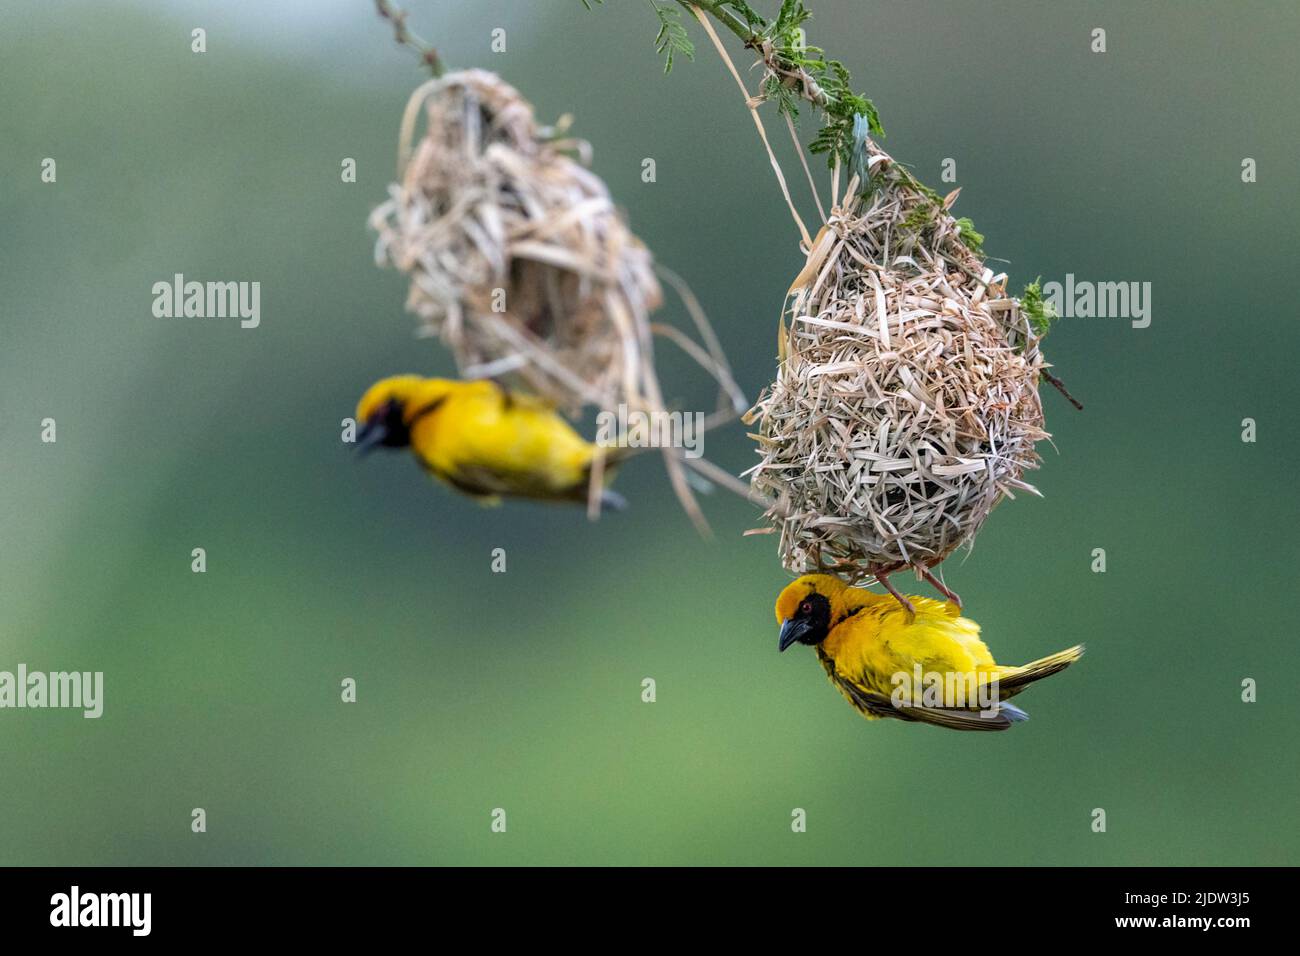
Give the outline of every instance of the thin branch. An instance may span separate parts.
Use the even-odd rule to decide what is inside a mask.
[[[1084,407],[1066,388],[1062,381],[1043,368],[1039,373],[1052,385],[1077,409],[1082,411]]]
[[[400,45],[413,51],[430,71],[435,78],[441,77],[446,70],[435,48],[410,30],[407,25],[408,13],[391,0],[375,0],[376,11],[381,18],[392,23],[395,41]]]
[[[745,42],[747,46],[757,43],[761,38],[755,33],[738,17],[731,11],[721,6],[718,0],[678,0],[679,3],[694,14],[694,8],[698,7],[708,12],[720,23]]]

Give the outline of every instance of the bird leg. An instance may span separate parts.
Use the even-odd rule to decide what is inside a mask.
[[[962,601],[959,595],[958,595],[943,584],[932,572],[929,568],[918,566],[917,570],[924,579],[956,605],[959,610],[962,608]]]
[[[914,617],[916,612],[913,604],[902,594],[895,588],[889,580],[887,573],[877,573],[875,576],[879,582],[889,593],[893,595],[908,613],[910,616]]]

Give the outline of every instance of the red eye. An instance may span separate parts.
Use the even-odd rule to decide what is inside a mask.
[[[812,606],[810,602],[805,602],[800,606],[800,611],[805,614],[811,614],[812,610]]]

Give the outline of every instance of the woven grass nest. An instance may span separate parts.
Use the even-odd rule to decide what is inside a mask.
[[[649,314],[663,301],[650,253],[625,225],[603,182],[569,154],[586,155],[586,143],[558,138],[557,130],[538,126],[531,104],[499,77],[482,69],[449,73],[418,88],[408,104],[402,125],[400,182],[389,187],[390,199],[375,210],[370,223],[378,233],[376,260],[391,263],[412,278],[406,307],[422,321],[423,331],[442,337],[465,377],[505,377],[571,411],[587,405],[608,408],[623,400],[634,408],[656,404],[649,362]],[[427,118],[424,134],[412,151],[411,145],[421,107]]]
[[[871,141],[866,140],[863,190],[856,175],[813,243],[806,264],[791,288],[782,324],[781,360],[776,378],[746,420],[757,421],[760,462],[750,473],[753,490],[774,503],[767,514],[780,531],[779,554],[790,571],[832,570],[857,580],[910,567],[931,568],[973,538],[997,502],[1020,489],[1038,494],[1022,477],[1039,463],[1034,444],[1047,437],[1037,386],[1044,364],[1029,321],[1005,290],[1006,275],[995,275],[964,241],[960,224],[947,212],[956,194],[939,201]]]
[[[654,363],[653,340],[662,336],[681,348],[718,386],[717,408],[705,428],[734,419],[747,405],[707,318],[683,280],[655,264],[649,250],[630,232],[603,181],[585,167],[589,145],[563,136],[562,129],[538,126],[530,102],[491,71],[468,70],[446,74],[417,88],[406,105],[399,142],[399,181],[389,186],[389,198],[371,213],[379,265],[390,263],[411,278],[406,307],[421,320],[423,332],[440,337],[453,354],[462,378],[497,378],[547,400],[575,417],[585,408],[661,413],[666,406]],[[698,528],[708,529],[687,480],[680,449],[665,446],[663,453],[674,492]],[[663,303],[660,275],[679,293],[697,337],[668,323],[652,323],[649,315]],[[685,463],[714,482],[737,481],[700,458]],[[592,472],[591,514],[599,513],[600,459]],[[426,115],[423,136],[414,141],[421,111]]]

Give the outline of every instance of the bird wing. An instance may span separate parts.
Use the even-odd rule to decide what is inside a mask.
[[[507,463],[498,461],[488,464],[470,461],[462,461],[440,476],[461,491],[474,496],[483,497],[517,496],[524,497],[549,498],[561,497],[543,473],[527,468],[513,468]]]
[[[1004,730],[1023,716],[1017,710],[997,706],[982,709],[974,698],[968,698],[969,707],[924,705],[922,688],[912,687],[909,702],[894,705],[895,674],[913,675],[918,667],[923,675],[969,675],[972,683],[996,664],[979,637],[978,624],[966,618],[953,617],[946,606],[934,601],[921,601],[914,619],[889,604],[879,613],[856,614],[835,628],[818,653],[829,676],[852,705],[869,718],[886,717],[926,723],[956,730],[982,731]]]
[[[872,717],[891,717],[904,720],[926,723],[955,730],[968,731],[997,731],[1006,729],[1019,720],[1024,719],[1021,712],[1014,711],[1009,708],[997,707],[986,713],[978,710],[972,710],[904,705],[896,707],[890,697],[866,689],[837,674],[831,678],[853,705],[865,714]]]

